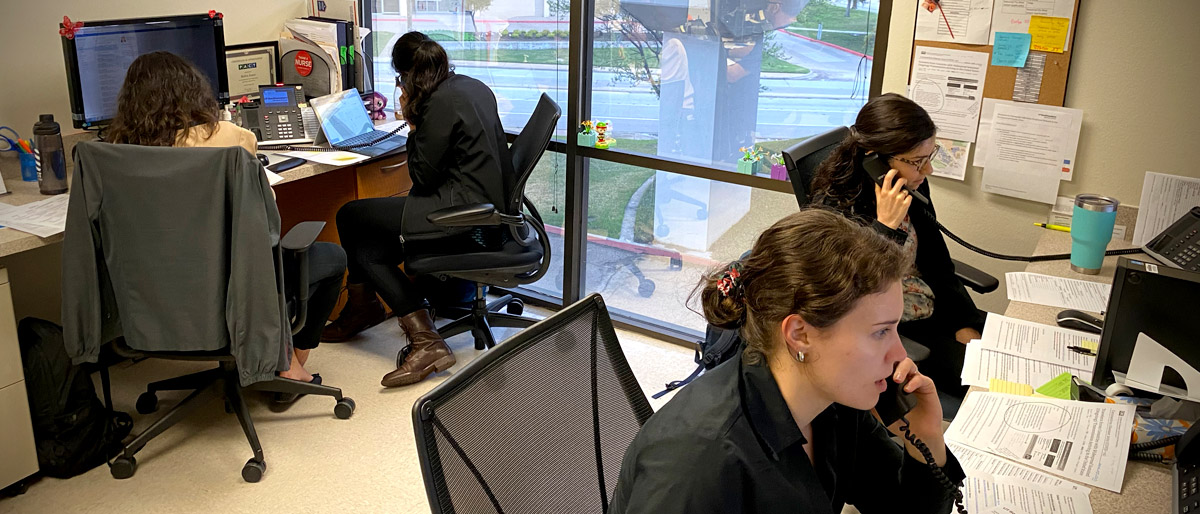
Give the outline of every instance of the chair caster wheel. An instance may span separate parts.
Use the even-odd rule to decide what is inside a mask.
[[[524,302],[519,299],[513,299],[506,307],[506,312],[511,315],[518,316],[522,315],[524,307]]]
[[[137,468],[136,459],[133,457],[117,457],[110,465],[110,472],[114,479],[127,479],[133,476]]]
[[[135,408],[138,413],[143,415],[152,413],[157,410],[157,398],[155,392],[148,391],[141,394],[137,399],[135,404]]]
[[[655,290],[656,286],[654,282],[650,280],[643,280],[639,282],[638,291],[639,295],[645,298],[648,298],[652,296]]]
[[[354,400],[348,397],[344,397],[335,404],[335,414],[338,419],[349,419],[354,412],[356,406]]]
[[[245,464],[242,470],[242,476],[245,481],[251,483],[259,482],[266,470],[266,466],[265,461],[258,461],[252,458]]]

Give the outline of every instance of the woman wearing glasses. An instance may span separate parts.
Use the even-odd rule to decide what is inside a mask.
[[[935,141],[936,126],[922,107],[901,95],[885,94],[870,101],[861,109],[848,135],[817,168],[812,184],[811,203],[832,208],[888,237],[915,258],[915,264],[903,281],[904,311],[899,330],[901,334],[930,347],[931,357],[922,364],[922,372],[932,378],[943,391],[962,392],[960,377],[967,342],[981,337],[985,314],[977,308],[957,276],[946,245],[936,225],[933,206],[914,201],[909,191],[917,191],[930,199],[930,189],[925,179],[933,171],[931,161],[939,149]],[[876,185],[863,168],[863,160],[870,154],[885,156],[891,168],[880,185]]]

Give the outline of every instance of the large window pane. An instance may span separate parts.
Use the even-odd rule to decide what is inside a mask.
[[[687,308],[686,301],[702,274],[715,265],[735,259],[750,248],[759,233],[782,217],[798,209],[794,196],[781,193],[592,159],[590,165],[588,238],[586,268],[586,291],[603,293],[609,306],[662,322],[701,332],[705,324],[702,318]]]

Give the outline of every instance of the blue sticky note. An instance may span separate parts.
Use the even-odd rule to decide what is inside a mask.
[[[1018,33],[996,32],[995,37],[995,43],[993,47],[991,65],[995,66],[1024,67],[1031,46],[1032,36],[1027,33]]]

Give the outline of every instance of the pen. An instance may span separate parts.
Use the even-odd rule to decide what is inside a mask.
[[[1068,346],[1068,350],[1087,356],[1096,356],[1097,354],[1088,349],[1084,347],[1078,346]]]
[[[1070,227],[1063,226],[1044,223],[1034,223],[1035,226],[1037,226],[1048,229],[1053,230],[1065,232],[1071,232]]]

